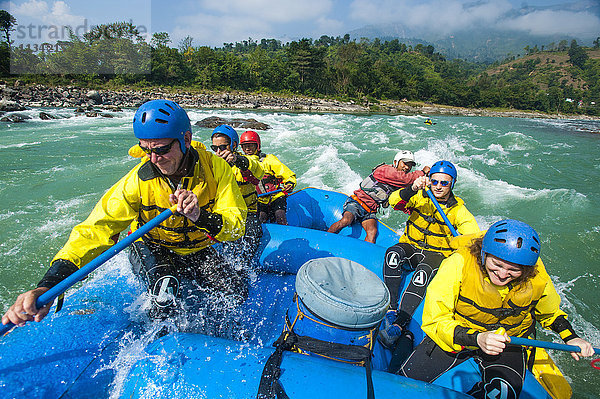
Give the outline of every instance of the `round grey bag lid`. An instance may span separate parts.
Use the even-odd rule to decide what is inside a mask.
[[[299,297],[312,312],[331,323],[348,328],[369,328],[374,326],[383,319],[390,303],[390,295],[388,289],[378,276],[363,266],[351,260],[335,257],[330,257],[310,260],[303,265],[297,273],[295,285]]]

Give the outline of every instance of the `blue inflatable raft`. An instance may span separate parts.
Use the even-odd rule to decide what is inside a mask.
[[[125,255],[121,254],[102,267],[93,277],[69,294],[61,311],[50,315],[42,322],[15,329],[0,340],[0,397],[87,398],[123,397],[132,398],[256,398],[264,364],[273,352],[273,343],[282,332],[286,311],[294,301],[296,273],[309,260],[333,257],[348,259],[363,266],[381,278],[382,261],[386,248],[398,242],[398,234],[381,223],[376,245],[364,242],[364,231],[358,226],[349,226],[336,235],[321,231],[341,217],[344,194],[310,188],[288,196],[288,226],[265,224],[257,271],[252,278],[249,297],[238,313],[235,333],[224,332],[220,337],[214,330],[175,332],[156,338],[156,333],[166,322],[148,322],[139,304],[145,290],[128,269]],[[289,398],[366,398],[366,383],[364,367],[300,353],[284,352],[279,380]],[[407,395],[423,398],[460,398],[480,378],[477,366],[471,360],[453,369],[430,385],[385,372],[391,354],[375,343],[373,361],[373,385],[376,398],[389,398]],[[528,373],[521,398],[550,398],[549,393]],[[420,309],[410,326],[417,341],[424,336],[419,326]]]

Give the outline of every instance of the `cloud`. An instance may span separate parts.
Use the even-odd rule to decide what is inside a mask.
[[[32,18],[41,19],[45,16],[49,14],[49,9],[47,1],[41,1],[31,0],[24,3],[17,5],[11,1],[10,6],[10,13],[16,17],[28,17]]]
[[[181,39],[189,35],[195,39],[195,44],[214,46],[221,46],[225,43],[245,40],[250,37],[255,38],[271,37],[272,34],[270,25],[261,21],[254,21],[250,25],[247,18],[234,16],[221,16],[217,17],[207,14],[197,14],[192,16],[183,17],[178,20],[178,24],[172,32],[171,36],[174,44],[178,44]]]
[[[221,46],[225,43],[242,41],[248,39],[274,38],[284,40],[286,36],[298,35],[303,37],[310,36],[312,31],[316,37],[336,29],[340,30],[343,24],[335,19],[329,19],[325,16],[331,11],[332,5],[331,0],[281,0],[277,1],[269,0],[202,0],[197,4],[199,11],[195,14],[193,9],[185,16],[177,18],[175,27],[171,32],[172,42],[177,43],[186,36],[192,36],[197,44],[213,46]],[[322,31],[324,27],[330,28],[326,31]]]
[[[530,13],[499,22],[497,26],[506,29],[511,29],[525,31],[535,35],[548,35],[558,33],[568,34],[577,37],[582,37],[589,38],[596,37],[600,31],[600,18],[588,12],[556,11],[548,10],[544,10]]]
[[[314,19],[329,12],[332,6],[332,0],[304,0],[300,1],[296,0],[202,0],[200,3],[204,9],[227,15],[238,16],[245,16],[249,18],[257,18],[269,22],[282,23]]]
[[[71,10],[68,4],[63,1],[54,1],[50,7],[48,1],[29,0],[21,4],[10,3],[10,11],[18,20],[21,18],[28,18],[34,21],[41,21],[48,25],[63,26],[67,25],[72,26],[83,24],[85,17],[72,14]]]
[[[354,0],[350,6],[350,15],[352,19],[366,24],[399,23],[409,28],[431,30],[443,33],[449,33],[457,30],[479,26],[485,26],[496,21],[504,14],[513,8],[507,0],[471,2],[456,0],[437,0],[427,3],[416,0],[403,1],[385,0]]]
[[[350,6],[350,17],[362,24],[400,24],[404,27],[422,32],[433,32],[447,34],[462,30],[481,27],[494,28],[505,30],[518,30],[540,35],[555,34],[559,33],[587,37],[595,37],[600,30],[600,18],[590,12],[577,10],[546,9],[542,10],[533,8],[529,8],[527,13],[517,13],[508,0],[485,0],[474,2],[463,0],[435,0],[426,3],[416,0],[399,1],[391,0],[353,0]]]

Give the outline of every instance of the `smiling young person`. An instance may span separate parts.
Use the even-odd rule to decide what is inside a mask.
[[[129,228],[134,231],[176,203],[178,212],[132,244],[129,256],[134,271],[147,286],[151,300],[150,317],[165,318],[176,309],[182,294],[180,289],[182,280],[191,280],[207,290],[229,298],[232,304],[241,303],[247,295],[246,276],[230,267],[212,246],[214,239],[221,241],[235,240],[243,235],[247,209],[230,167],[225,161],[201,148],[192,148],[191,124],[186,111],[174,102],[167,100],[152,100],[142,105],[135,114],[133,122],[134,135],[140,142],[130,150],[130,154],[141,158],[141,162],[110,188],[98,202],[86,220],[74,227],[66,244],[55,256],[49,269],[36,288],[21,295],[1,319],[3,324],[10,322],[20,326],[29,321],[40,321],[48,314],[51,304],[37,310],[35,302],[39,296],[113,245],[112,237]]]
[[[422,328],[427,335],[397,372],[411,378],[432,382],[445,371],[471,358],[475,358],[482,372],[482,380],[467,393],[477,398],[495,397],[494,392],[503,392],[502,398],[516,399],[520,394],[527,365],[533,363],[533,358],[528,359],[527,350],[520,346],[506,346],[510,341],[509,336],[525,337],[534,336],[536,321],[543,327],[555,331],[567,344],[581,347],[581,354],[571,353],[577,361],[580,355],[591,356],[594,352],[591,344],[578,336],[567,319],[567,315],[559,308],[560,299],[539,256],[541,249],[539,236],[531,226],[519,221],[508,219],[494,223],[485,234],[481,233],[457,238],[452,244],[458,250],[442,262],[438,272],[429,285],[424,305]],[[506,332],[495,332],[502,327]]]
[[[379,339],[384,346],[393,349],[395,343],[402,335],[404,327],[408,325],[414,312],[424,298],[427,287],[441,263],[452,251],[450,244],[453,236],[434,204],[424,191],[429,185],[434,196],[451,223],[459,234],[470,234],[479,232],[479,228],[473,216],[466,208],[462,199],[454,195],[453,190],[457,177],[457,170],[450,161],[438,161],[430,168],[429,175],[417,178],[412,185],[391,194],[389,202],[394,208],[410,214],[404,233],[397,244],[389,248],[386,252],[383,269],[384,281],[390,292],[390,309],[386,317],[386,328],[380,332]],[[399,292],[403,277],[411,271],[415,271],[411,280],[398,303]]]

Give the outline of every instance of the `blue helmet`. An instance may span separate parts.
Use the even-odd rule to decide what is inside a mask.
[[[520,265],[529,266],[534,266],[538,260],[540,254],[541,246],[538,234],[532,227],[525,223],[514,219],[506,219],[494,223],[488,230],[483,238],[481,254],[482,263],[485,263],[485,255],[490,254],[506,261]]]
[[[234,128],[228,125],[224,124],[215,128],[212,133],[211,138],[216,134],[222,134],[228,137],[230,141],[230,146],[233,151],[235,151],[239,143],[239,139],[238,134]]]
[[[182,153],[186,154],[186,147],[184,138],[186,132],[191,131],[191,125],[190,120],[185,110],[176,103],[169,100],[151,100],[140,106],[134,115],[133,126],[135,137],[139,139],[150,139],[171,138],[179,140]]]
[[[435,163],[431,166],[429,173],[429,177],[436,173],[443,173],[449,175],[452,179],[452,183],[451,188],[453,189],[455,183],[457,178],[457,169],[452,163],[448,161],[443,160]]]

